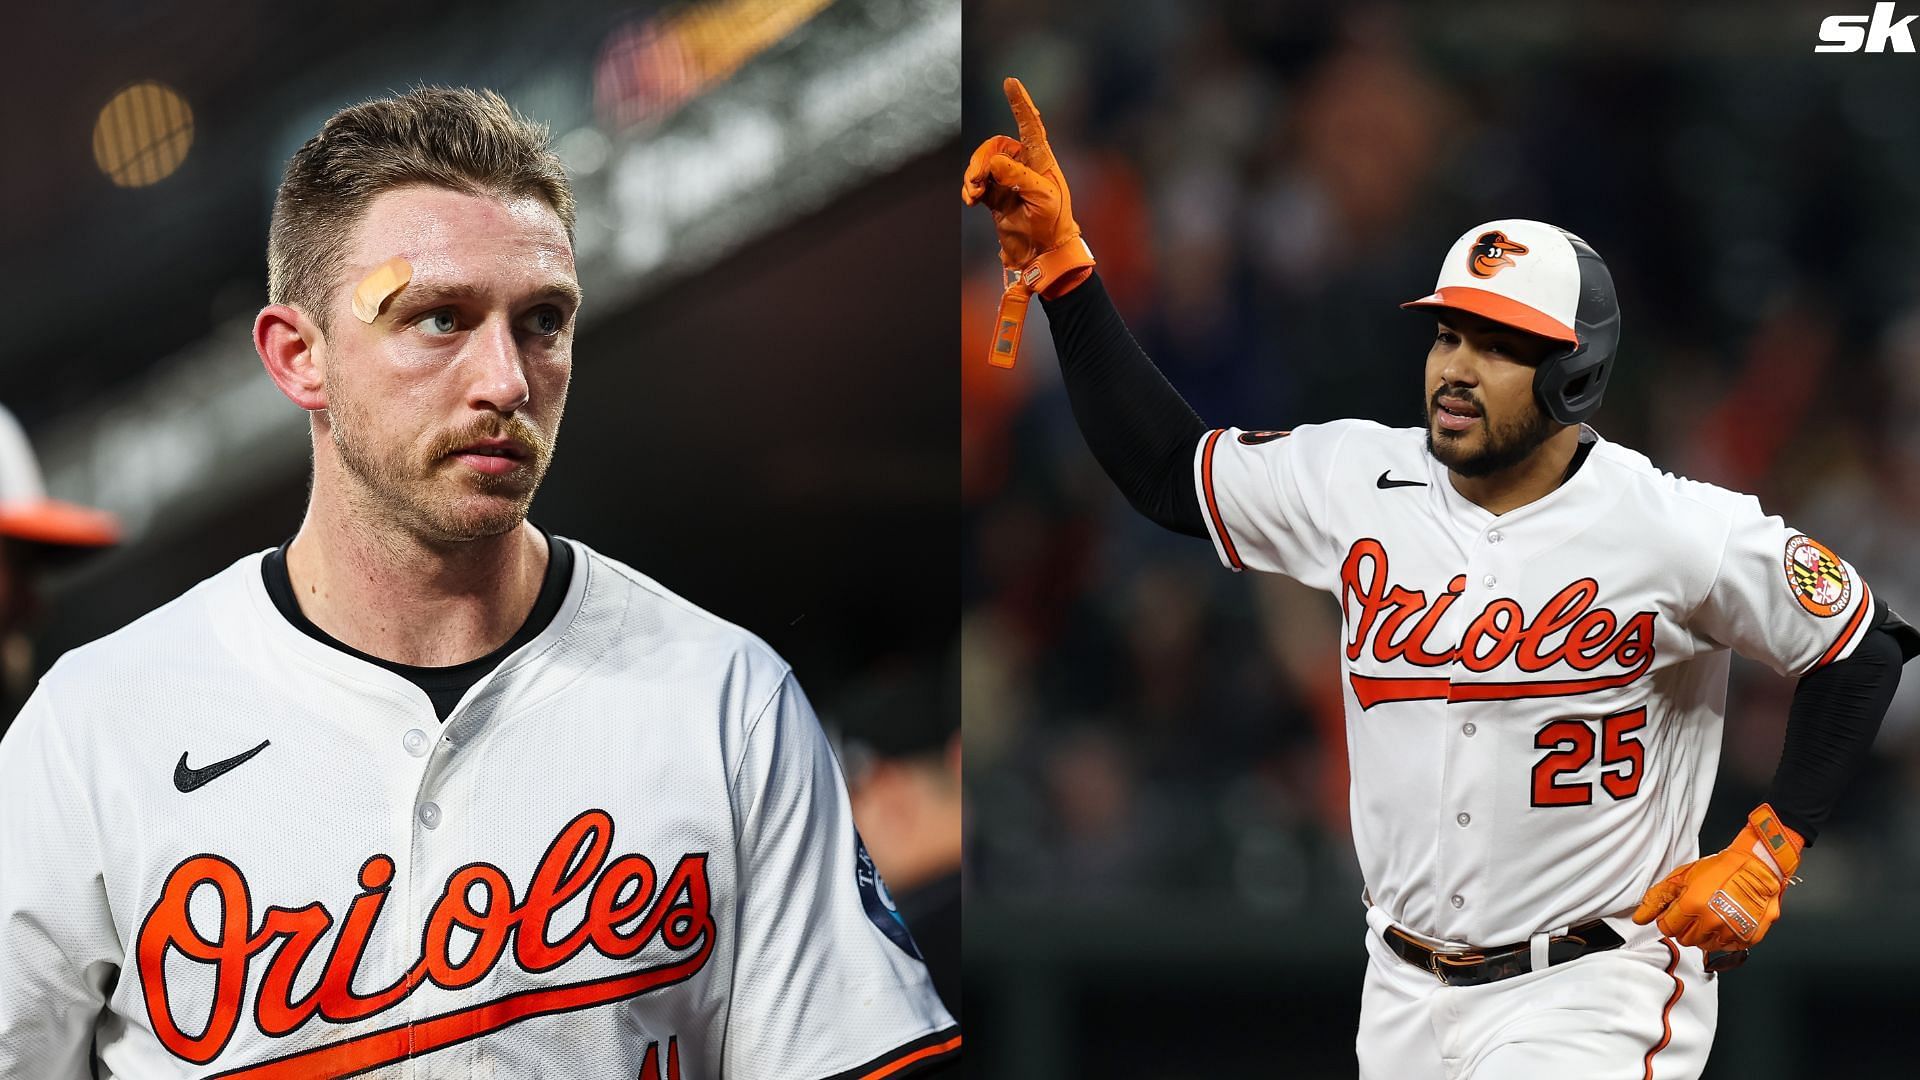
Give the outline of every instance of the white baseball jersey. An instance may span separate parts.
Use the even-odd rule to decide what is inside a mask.
[[[759,639],[692,606],[641,575],[576,543],[573,578],[553,623],[469,690],[443,725],[413,682],[301,633],[274,608],[254,554],[128,627],[56,663],[0,747],[0,1076],[27,1078],[579,1078],[583,1080],[786,1080],[904,1076],[958,1051],[960,1040],[855,833],[840,770],[789,668]]]
[[[1793,676],[1848,655],[1871,628],[1872,596],[1854,569],[1822,545],[1763,513],[1755,499],[1660,472],[1643,456],[1597,438],[1585,463],[1559,489],[1498,517],[1460,496],[1426,446],[1426,432],[1350,420],[1280,432],[1210,431],[1196,452],[1195,480],[1216,552],[1228,566],[1281,573],[1334,594],[1344,611],[1342,660],[1355,846],[1372,901],[1395,923],[1440,942],[1491,948],[1633,908],[1653,881],[1698,855],[1697,837],[1717,769],[1731,649]]]

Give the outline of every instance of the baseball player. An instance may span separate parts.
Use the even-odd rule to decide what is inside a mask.
[[[972,157],[962,197],[992,210],[1010,283],[994,359],[1010,364],[1027,292],[1042,296],[1077,420],[1096,457],[1141,512],[1169,528],[1209,539],[1226,567],[1282,573],[1331,592],[1341,605],[1353,836],[1365,881],[1367,969],[1357,1043],[1361,1076],[1383,1080],[1505,1080],[1699,1077],[1717,1018],[1713,971],[1735,965],[1781,915],[1781,898],[1848,779],[1861,767],[1905,661],[1920,651],[1920,639],[1832,549],[1765,514],[1753,498],[1667,474],[1584,423],[1600,405],[1619,341],[1620,318],[1607,265],[1579,236],[1534,220],[1493,221],[1466,231],[1447,254],[1433,292],[1405,306],[1432,313],[1437,328],[1422,375],[1425,427],[1396,429],[1358,419],[1279,430],[1208,429],[1139,350],[1103,290],[1039,115],[1018,80],[1005,82],[1020,138],[992,137]],[[1715,776],[1731,650],[1800,678],[1771,795],[1724,850],[1701,859],[1696,839]]]
[[[48,497],[37,457],[13,412],[0,405],[0,736],[4,733],[32,690],[33,650],[28,631],[42,612],[40,581],[46,570],[75,563],[111,549],[121,539],[118,520],[107,512]]]
[[[0,1076],[11,1078],[579,1078],[583,1080],[808,1080],[906,1077],[956,1059],[961,1041],[853,828],[841,773],[791,669],[763,643],[578,542],[549,535],[525,520],[561,422],[579,294],[572,249],[573,197],[544,134],[491,93],[430,88],[340,111],[289,162],[269,236],[270,303],[255,320],[255,344],[271,379],[312,418],[313,474],[309,513],[288,545],[249,556],[123,630],[70,653],[51,669],[0,749]]]

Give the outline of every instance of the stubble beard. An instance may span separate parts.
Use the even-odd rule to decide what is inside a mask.
[[[1436,432],[1434,416],[1440,391],[1436,391],[1426,399],[1425,408],[1428,450],[1432,456],[1451,471],[1468,478],[1479,478],[1505,471],[1528,459],[1553,433],[1552,421],[1532,398],[1525,415],[1509,423],[1497,424],[1487,414],[1483,404],[1476,396],[1472,399],[1481,413],[1480,423],[1485,433],[1481,447],[1475,451],[1465,449],[1462,437],[1449,432]]]
[[[340,395],[338,386],[327,386],[330,437],[340,461],[350,475],[358,501],[376,522],[388,523],[427,540],[444,543],[466,542],[504,534],[522,525],[551,459],[552,443],[523,418],[488,415],[461,429],[444,433],[422,450],[416,446],[380,447],[366,435],[370,428],[352,392]],[[446,455],[478,440],[498,437],[512,438],[533,452],[520,468],[498,475],[479,472],[448,459]]]

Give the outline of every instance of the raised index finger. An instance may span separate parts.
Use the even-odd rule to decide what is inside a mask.
[[[1008,76],[1004,81],[1003,89],[1017,123],[1020,141],[1029,148],[1044,146],[1046,142],[1046,132],[1040,116],[1026,89],[1017,77]]]

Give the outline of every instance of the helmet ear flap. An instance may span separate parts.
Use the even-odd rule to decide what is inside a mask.
[[[1543,359],[1534,379],[1535,393],[1544,411],[1558,423],[1569,425],[1582,423],[1599,409],[1612,369],[1620,334],[1620,314],[1612,278],[1604,261],[1582,238],[1562,230],[1574,249],[1580,270],[1580,297],[1573,323],[1580,343]]]
[[[1584,340],[1571,348],[1556,353],[1542,361],[1536,371],[1534,386],[1536,396],[1544,411],[1557,423],[1572,426],[1583,422],[1599,409],[1610,371],[1612,357],[1596,355],[1592,341]]]

